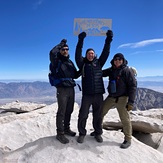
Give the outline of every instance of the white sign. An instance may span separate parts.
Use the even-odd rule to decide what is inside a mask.
[[[90,18],[75,18],[74,21],[74,35],[78,35],[80,33],[84,31],[86,32],[88,36],[105,36],[107,31],[107,30],[111,29],[112,25],[112,19],[106,19]]]

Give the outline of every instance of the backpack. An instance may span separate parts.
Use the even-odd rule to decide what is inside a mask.
[[[48,75],[49,80],[49,84],[50,82],[51,86],[55,86],[56,87],[60,84],[61,84],[62,81],[68,80],[72,80],[72,78],[59,78],[57,77],[57,73],[58,73],[62,63],[61,60],[60,61],[57,57],[57,66],[54,68],[52,63],[49,64],[49,69],[50,71]]]
[[[135,67],[130,67],[132,66],[129,67],[130,69],[133,73],[136,78],[137,75],[137,71]]]
[[[57,77],[56,79],[54,74],[58,72],[58,70],[60,67],[61,63],[57,62],[58,64],[56,68],[56,70],[54,73],[53,70],[54,72],[53,67],[53,61],[57,59],[57,54],[59,51],[59,46],[57,45],[52,49],[50,51],[49,56],[50,62],[49,67],[49,71],[50,71],[48,75],[49,82],[51,86],[57,86],[60,82],[61,81],[57,80]]]
[[[50,71],[48,75],[50,85],[53,86],[58,86],[56,85],[60,84],[61,81],[57,78],[56,79],[55,74],[57,74],[59,69],[61,65],[61,61],[58,61],[57,67],[55,68],[55,72],[54,72],[52,63],[49,64],[49,69]]]

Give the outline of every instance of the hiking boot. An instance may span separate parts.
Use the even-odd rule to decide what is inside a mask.
[[[71,131],[73,130],[68,129],[64,131],[65,134],[71,136],[75,136],[76,134],[76,132]]]
[[[129,141],[124,140],[124,141],[120,146],[120,148],[124,148],[122,149],[128,148],[131,144],[131,142]]]
[[[65,136],[64,134],[57,134],[56,137],[56,139],[60,141],[62,144],[66,144],[70,142],[69,141]]]
[[[78,139],[77,137],[77,142],[79,143],[83,143],[84,141],[84,137],[86,136],[82,135],[79,135]]]
[[[94,131],[90,133],[90,136],[95,136],[95,131]]]
[[[103,137],[102,139],[101,135],[96,135],[94,136],[97,142],[102,143],[103,141]]]

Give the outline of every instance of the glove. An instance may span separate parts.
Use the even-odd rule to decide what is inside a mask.
[[[82,40],[86,37],[86,32],[83,32],[79,34],[78,37],[81,41]]]
[[[62,39],[60,43],[62,44],[66,44],[67,40],[66,39]]]
[[[127,103],[126,107],[127,111],[129,111],[133,109],[133,104],[129,103]]]
[[[113,32],[110,30],[109,29],[106,33],[106,36],[110,38],[111,40],[113,36]]]

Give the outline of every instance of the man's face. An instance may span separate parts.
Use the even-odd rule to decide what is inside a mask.
[[[60,51],[61,55],[66,56],[67,58],[69,49],[68,47],[64,47],[60,49]]]
[[[123,59],[119,57],[116,57],[114,60],[114,65],[117,67],[121,66],[123,63]]]
[[[86,56],[89,61],[93,61],[94,57],[95,59],[95,54],[93,50],[91,50],[87,52]]]

